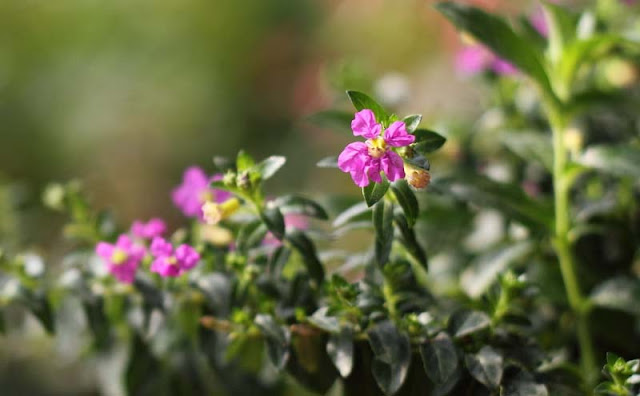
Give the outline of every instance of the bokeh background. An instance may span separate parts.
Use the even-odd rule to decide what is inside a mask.
[[[1,215],[10,211],[0,209],[0,238],[13,238],[36,250],[55,249],[61,238],[55,226],[62,220],[35,204],[48,182],[81,179],[97,208],[116,207],[120,223],[127,224],[135,218],[164,217],[177,226],[183,219],[171,203],[169,192],[179,182],[183,169],[194,164],[210,169],[213,155],[233,156],[241,147],[259,158],[272,154],[286,155],[289,163],[270,185],[274,194],[284,190],[319,195],[336,192],[357,194],[347,174],[314,167],[317,160],[337,153],[352,139],[349,130],[341,134],[311,126],[306,117],[321,109],[347,107],[344,89],[356,89],[371,93],[400,114],[422,113],[427,128],[447,119],[472,120],[483,110],[483,86],[455,73],[454,56],[461,45],[457,32],[434,11],[431,0],[0,0],[0,175],[2,204],[22,208],[19,218]],[[14,394],[30,394],[32,373],[38,371],[39,387],[54,395],[91,391],[94,380],[84,365],[53,354],[49,344],[18,350],[11,340],[3,339],[0,359],[3,389],[15,389]],[[500,0],[478,0],[472,3],[504,13],[535,12],[536,1]],[[61,379],[60,368],[75,372],[75,384]],[[438,172],[438,157],[433,160],[433,172]],[[10,378],[13,388],[3,385]]]

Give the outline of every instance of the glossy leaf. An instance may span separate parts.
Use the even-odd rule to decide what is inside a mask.
[[[372,182],[368,185],[362,189],[363,196],[368,207],[371,207],[383,198],[389,188],[390,184],[388,180],[383,175],[381,183],[376,183]]]
[[[443,146],[446,141],[446,138],[435,132],[429,130],[423,129],[416,129],[413,133],[416,138],[414,143],[410,146],[416,151],[421,154],[425,155],[432,152],[437,150]]]
[[[391,183],[391,188],[397,201],[403,210],[409,226],[413,227],[419,214],[419,206],[417,198],[405,179],[401,179]]]
[[[590,301],[595,305],[605,308],[624,311],[636,315],[640,316],[640,307],[637,302],[640,301],[640,280],[629,278],[631,277],[616,277],[607,280],[595,287],[590,296]]]
[[[285,195],[287,196],[278,197],[273,201],[275,206],[279,207],[284,214],[291,213],[299,214],[324,220],[328,220],[328,215],[324,208],[316,202],[310,199],[297,195]]]
[[[255,165],[255,162],[253,158],[247,153],[243,150],[239,150],[236,161],[236,167],[238,172],[242,172],[249,169]]]
[[[286,162],[286,158],[282,156],[270,156],[259,163],[253,168],[260,174],[262,179],[265,180],[270,179]]]
[[[416,115],[411,115],[407,116],[403,119],[407,132],[412,133],[417,129],[422,119],[422,115],[418,114]]]
[[[549,34],[549,55],[553,63],[557,62],[561,57],[566,46],[575,39],[576,31],[577,18],[571,14],[564,8],[548,2],[543,2],[542,5],[548,26]]]
[[[494,349],[490,346],[485,346],[476,354],[467,354],[465,357],[465,363],[471,375],[478,381],[486,386],[490,389],[497,389],[501,383],[503,372],[503,357]]]
[[[391,250],[394,235],[393,220],[393,204],[389,202],[381,201],[374,207],[372,219],[375,232],[375,254],[376,262],[381,266],[385,265],[388,261]]]
[[[398,391],[404,382],[406,378],[411,360],[411,347],[409,339],[406,335],[401,333],[392,323],[387,321],[379,324],[375,326],[368,331],[368,340],[374,355],[374,360],[372,364],[372,373],[378,385],[383,392],[388,395],[392,395]]]
[[[456,338],[461,338],[469,336],[489,328],[491,321],[489,317],[486,313],[479,311],[462,310],[455,313],[450,319],[449,326],[451,333]]]
[[[257,219],[245,224],[239,230],[236,240],[236,246],[239,252],[244,252],[260,244],[268,232],[267,226],[260,220]]]
[[[506,133],[501,136],[501,141],[510,150],[525,160],[530,161],[535,161],[549,171],[551,171],[553,166],[553,149],[550,137],[540,133],[524,131],[522,132],[514,132]]]
[[[416,234],[413,228],[409,227],[406,217],[396,213],[394,216],[394,221],[400,232],[398,239],[399,241],[415,259],[422,267],[423,270],[428,270],[428,261],[426,253],[416,238]]]
[[[435,337],[420,345],[420,351],[425,371],[430,380],[436,384],[444,384],[452,378],[458,370],[459,360],[457,352],[454,343],[447,333],[441,332]]]
[[[529,45],[526,40],[519,36],[504,19],[487,13],[478,8],[459,3],[447,1],[438,3],[435,7],[456,26],[460,29],[469,33],[492,50],[501,57],[509,61],[540,84],[546,91],[551,92],[550,83],[543,66],[542,57],[533,46]]]
[[[340,374],[344,378],[348,377],[352,372],[354,361],[354,346],[353,335],[351,331],[345,328],[338,333],[330,335],[326,348],[327,349],[327,353]]]
[[[283,240],[285,233],[285,224],[284,217],[278,207],[272,206],[268,206],[261,214],[261,218],[269,231],[279,240]]]
[[[359,111],[366,109],[372,110],[375,115],[377,122],[386,125],[389,116],[382,106],[373,99],[367,95],[363,93],[356,91],[347,91],[347,94],[354,107]]]
[[[640,179],[640,149],[631,145],[599,145],[589,147],[579,159],[577,162],[584,166],[592,168],[610,174],[623,177],[630,177],[636,179]]]
[[[324,269],[321,262],[318,260],[316,249],[312,241],[300,230],[294,230],[287,234],[287,238],[298,252],[302,255],[305,266],[310,276],[318,286],[321,284],[324,278]]]
[[[274,366],[280,370],[284,368],[290,355],[289,347],[290,337],[290,333],[283,327],[278,324],[272,316],[263,314],[260,314],[255,317],[254,322],[258,327],[265,338],[265,340],[269,357]]]

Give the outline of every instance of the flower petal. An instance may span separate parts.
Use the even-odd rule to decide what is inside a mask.
[[[171,243],[167,242],[164,238],[160,237],[155,237],[152,242],[150,248],[151,253],[155,256],[163,257],[165,256],[169,256],[173,253],[173,249]]]
[[[386,143],[390,146],[397,147],[401,147],[409,145],[415,141],[415,136],[410,134],[406,131],[406,127],[404,122],[400,121],[396,121],[387,128],[384,133],[384,139]]]
[[[351,171],[350,172],[352,179],[357,186],[360,187],[365,187],[369,184],[369,180],[365,172],[364,166],[363,168],[355,169]]]
[[[99,242],[96,246],[95,253],[99,256],[105,260],[108,261],[110,260],[113,254],[114,247],[112,244],[104,242]]]
[[[366,168],[366,173],[370,181],[378,183],[382,183],[382,179],[380,174],[381,170],[381,163],[380,159],[371,158],[367,163]]]
[[[338,158],[338,166],[341,170],[345,172],[349,172],[355,169],[364,169],[365,162],[368,157],[368,149],[365,143],[360,142],[349,143],[341,153]]]
[[[351,123],[351,127],[354,135],[357,136],[362,136],[366,138],[373,138],[377,137],[380,133],[381,129],[381,125],[376,122],[375,116],[372,110],[368,109],[364,109],[356,113],[354,118]]]
[[[392,151],[387,151],[381,159],[382,168],[386,175],[389,181],[393,181],[401,179],[405,177],[404,168],[404,163],[401,157],[396,153]]]

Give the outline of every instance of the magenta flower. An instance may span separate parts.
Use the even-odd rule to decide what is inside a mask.
[[[151,239],[161,235],[165,232],[167,228],[165,223],[162,219],[156,218],[152,218],[146,223],[138,220],[134,221],[131,227],[131,233],[136,237],[144,239]]]
[[[549,33],[549,27],[547,22],[546,17],[542,9],[538,8],[529,18],[531,24],[534,28],[542,37],[547,38]]]
[[[196,217],[202,220],[203,216],[202,207],[205,202],[223,202],[232,196],[230,193],[221,190],[210,188],[210,182],[220,180],[224,177],[220,174],[217,174],[212,177],[208,177],[202,169],[196,166],[192,166],[184,171],[182,184],[172,191],[172,198],[175,205],[180,208],[187,217]]]
[[[472,76],[490,69],[500,75],[512,75],[517,73],[517,69],[512,64],[496,55],[484,46],[473,44],[465,47],[460,50],[456,56],[456,68],[462,75]]]
[[[180,275],[194,267],[200,259],[199,253],[189,245],[183,244],[174,249],[171,243],[161,237],[157,237],[153,239],[150,250],[154,258],[151,267],[151,271],[159,274],[164,277],[175,277]]]
[[[338,166],[344,172],[350,173],[353,180],[358,187],[365,187],[372,181],[379,183],[383,181],[379,172],[384,172],[389,180],[393,181],[404,178],[404,163],[401,157],[390,148],[407,146],[415,141],[415,137],[407,132],[403,121],[393,122],[381,135],[382,127],[376,120],[373,112],[367,108],[356,113],[351,125],[354,136],[362,136],[367,138],[366,142],[356,142],[348,144],[338,157]]]
[[[145,248],[132,242],[130,238],[126,235],[121,235],[118,239],[115,245],[105,242],[99,242],[96,246],[95,253],[104,260],[110,273],[114,275],[119,281],[126,283],[132,283],[135,278],[135,273],[141,261],[145,255]]]

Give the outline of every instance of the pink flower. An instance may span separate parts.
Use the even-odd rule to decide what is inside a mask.
[[[374,113],[370,109],[365,109],[356,113],[351,125],[354,136],[362,136],[367,138],[366,142],[356,142],[348,144],[338,158],[338,166],[342,171],[350,173],[353,180],[358,187],[365,187],[372,181],[379,183],[383,181],[379,172],[384,172],[389,180],[394,181],[405,177],[403,159],[389,147],[404,147],[414,142],[415,136],[407,133],[404,122],[400,121],[393,122],[381,136],[382,126],[376,122]]]
[[[151,239],[155,237],[160,236],[165,232],[167,227],[165,223],[162,219],[156,218],[152,218],[146,223],[138,220],[134,221],[131,227],[131,233],[135,236],[139,238],[146,239]]]
[[[96,254],[104,260],[110,273],[114,275],[119,281],[126,283],[132,283],[135,277],[135,273],[146,252],[144,247],[134,244],[127,235],[121,235],[118,239],[115,245],[105,242],[99,242],[96,246]]]
[[[529,18],[531,24],[535,29],[542,37],[547,38],[549,33],[549,27],[547,22],[546,17],[542,9],[538,8]]]
[[[507,61],[499,57],[483,46],[474,44],[465,47],[460,50],[456,57],[456,69],[463,75],[469,76],[478,74],[487,70],[492,70],[496,73],[502,75],[512,75],[517,73],[517,68]]]
[[[183,244],[174,249],[171,243],[161,237],[157,237],[153,239],[150,249],[154,259],[151,266],[151,271],[159,274],[164,277],[175,277],[182,274],[196,265],[200,259],[199,253],[189,245]]]
[[[202,220],[203,218],[202,207],[204,203],[209,201],[222,202],[231,197],[230,193],[221,190],[210,188],[210,182],[220,180],[224,177],[220,174],[217,174],[212,177],[208,177],[202,169],[196,166],[192,166],[184,171],[182,184],[172,191],[172,198],[175,205],[180,208],[187,217],[196,217]]]

